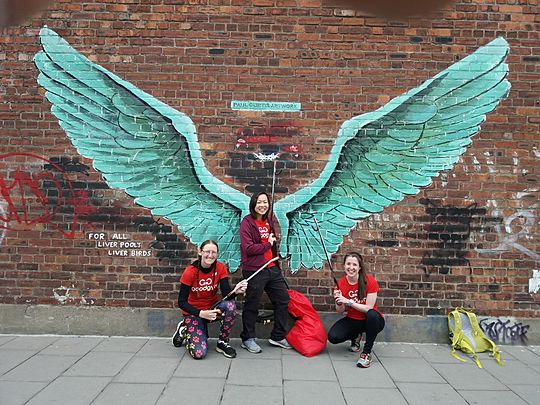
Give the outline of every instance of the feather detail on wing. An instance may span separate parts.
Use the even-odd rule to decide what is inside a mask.
[[[442,171],[452,169],[471,141],[471,137],[478,132],[488,113],[494,110],[510,89],[510,83],[506,78],[508,70],[505,60],[509,49],[506,40],[498,38],[435,76],[418,87],[392,100],[384,106],[373,112],[354,117],[342,125],[328,162],[320,176],[313,183],[275,203],[274,210],[282,229],[281,255],[290,257],[291,270],[296,271],[302,266],[321,268],[325,259],[324,251],[314,227],[313,216],[317,219],[329,253],[335,253],[345,237],[359,220],[378,212],[427,186]]]
[[[98,65],[94,64],[75,50],[52,30],[44,27],[39,34],[43,50],[35,56],[35,64],[41,72],[37,82],[46,89],[46,97],[52,104],[51,110],[81,155],[93,160],[94,167],[100,172],[110,187],[121,189],[134,198],[136,203],[151,210],[152,214],[166,217],[171,220],[190,241],[198,245],[207,239],[215,239],[220,245],[220,260],[229,263],[233,270],[239,266],[239,226],[241,218],[248,210],[248,197],[214,177],[204,165],[193,122],[184,114],[170,107]]]

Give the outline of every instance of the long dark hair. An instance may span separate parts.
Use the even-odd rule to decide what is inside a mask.
[[[362,256],[357,252],[347,252],[344,257],[343,263],[344,265],[348,257],[352,257],[357,259],[359,264],[358,287],[358,293],[357,297],[360,302],[363,299],[367,291],[367,286],[366,273]]]
[[[269,205],[267,212],[262,216],[262,219],[265,220],[267,219],[269,214],[272,209],[272,203],[270,197],[266,192],[262,191],[261,191],[252,195],[251,200],[250,198],[249,208],[251,216],[255,219],[257,218],[257,214],[255,210],[255,207],[257,203],[258,198],[262,195],[266,195]]]

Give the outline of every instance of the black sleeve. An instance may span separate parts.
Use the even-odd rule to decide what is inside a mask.
[[[178,297],[178,304],[179,308],[190,314],[190,315],[199,316],[200,312],[201,311],[188,303],[188,299],[190,291],[190,286],[182,283],[180,285],[180,289]]]
[[[228,277],[224,277],[224,278],[220,280],[219,285],[220,283],[220,290],[223,298],[232,291],[232,289],[229,283],[229,281]],[[229,297],[229,299],[235,299],[237,295],[236,292]]]

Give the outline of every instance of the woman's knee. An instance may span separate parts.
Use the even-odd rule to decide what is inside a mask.
[[[378,326],[377,328],[380,332],[384,327],[384,319],[380,313],[373,309],[370,309],[366,314],[366,323],[370,325],[374,324]]]
[[[337,333],[338,331],[334,330],[336,329],[332,327],[328,332],[328,341],[333,344],[336,344],[341,343],[345,341],[341,335],[343,335],[341,333]]]
[[[225,313],[232,313],[236,311],[236,305],[234,301],[230,300],[224,300],[218,307],[218,309]]]
[[[189,352],[192,358],[196,360],[200,360],[204,359],[207,355],[208,351],[208,349],[204,349],[198,348],[192,351],[190,350]]]

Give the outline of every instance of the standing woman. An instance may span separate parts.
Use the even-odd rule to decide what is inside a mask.
[[[195,359],[202,359],[207,355],[208,347],[207,323],[220,319],[220,333],[216,348],[217,351],[230,358],[236,357],[236,351],[229,343],[229,337],[237,314],[234,299],[235,295],[245,293],[248,283],[244,280],[238,283],[235,294],[232,295],[230,300],[225,300],[212,309],[213,305],[218,301],[217,291],[218,285],[224,298],[231,290],[228,279],[228,271],[225,265],[217,260],[218,250],[217,241],[207,240],[201,244],[198,254],[199,258],[186,268],[180,279],[180,289],[178,299],[178,305],[182,310],[184,317],[178,325],[172,340],[175,347],[180,347],[185,339],[187,351]]]
[[[262,351],[255,338],[255,326],[259,303],[264,290],[274,306],[274,324],[269,344],[287,349],[292,348],[285,338],[286,334],[286,327],[287,311],[289,300],[288,288],[279,266],[275,263],[271,263],[268,268],[262,271],[250,281],[248,286],[242,315],[243,329],[241,336],[242,342],[241,346],[252,353],[258,353]],[[276,238],[272,221],[269,215],[271,202],[267,192],[258,192],[251,197],[249,207],[251,213],[244,217],[240,226],[241,262],[244,278],[248,278],[268,261],[277,256]]]
[[[345,254],[344,263],[345,277],[339,280],[338,287],[334,291],[337,312],[342,313],[346,310],[346,316],[336,322],[331,328],[328,334],[328,339],[331,343],[336,344],[355,339],[365,331],[366,338],[363,350],[357,362],[357,366],[363,368],[369,367],[372,361],[371,351],[376,337],[383,329],[385,325],[384,317],[377,308],[376,303],[379,286],[376,280],[366,272],[361,254],[354,252]]]

